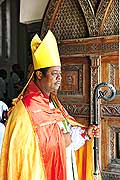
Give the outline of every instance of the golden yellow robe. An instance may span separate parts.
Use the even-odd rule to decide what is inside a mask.
[[[30,119],[25,107],[22,102],[23,101],[19,101],[12,112],[9,118],[9,120],[7,124],[3,143],[1,159],[0,160],[0,180],[44,180],[46,179],[44,173],[44,167],[43,167],[40,153],[37,139],[32,127]],[[17,132],[21,131],[20,132],[20,133]]]

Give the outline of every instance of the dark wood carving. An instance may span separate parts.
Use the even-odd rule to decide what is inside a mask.
[[[100,79],[101,63],[101,56],[90,56],[91,64],[91,68],[90,66],[91,72],[91,76],[90,91],[90,122],[93,123],[94,111],[93,107],[94,108],[93,102],[94,104],[93,99],[95,87],[98,86],[96,85],[100,83]],[[99,107],[98,110],[100,111]]]
[[[63,103],[65,102],[62,103],[66,109],[69,113],[71,115],[75,117],[89,117],[89,112],[90,114],[89,109],[89,105],[87,104],[83,104],[79,103],[79,104],[72,103],[68,104],[70,103]]]
[[[113,179],[113,176],[116,180],[120,176],[119,171],[120,173],[120,168],[119,163],[120,165],[120,159],[118,155],[117,157],[117,152],[118,150],[116,146],[117,134],[120,133],[120,118],[110,117],[105,117],[101,119],[102,130],[101,135],[102,137],[101,142],[102,160],[102,170],[104,170],[103,173],[103,177],[106,177],[106,179],[111,176]],[[104,171],[108,171],[108,173],[106,172]],[[107,152],[109,153],[106,153]]]
[[[119,104],[117,105],[110,104],[112,105],[105,104],[107,105],[102,105],[101,110],[101,116],[104,117],[116,117],[120,118],[120,105]]]
[[[61,90],[59,91],[59,95],[83,95],[83,65],[78,65],[72,64],[74,65],[63,65],[62,68],[62,81]]]
[[[106,172],[102,171],[102,179],[105,180],[120,180],[120,176],[118,172],[118,174],[109,172]]]
[[[51,0],[46,13],[41,32],[41,37],[45,37],[44,36],[48,29],[51,29],[54,33],[56,36],[57,40],[72,39],[86,37],[90,36],[89,35],[87,25],[85,20],[83,12],[78,1],[76,0],[55,0]]]
[[[114,35],[118,35],[119,33],[119,0],[105,0],[107,1],[101,0],[92,1],[80,0],[51,0],[48,7],[46,12],[45,15],[41,32],[41,35],[43,38],[48,29],[51,29],[55,34],[58,40],[72,39],[76,39],[84,37],[93,37]]]
[[[105,37],[93,38],[89,38],[73,40],[69,40],[61,41],[59,47],[60,52],[61,56],[72,55],[78,55],[78,54],[82,56],[89,56],[94,54],[95,55],[107,55],[114,54],[118,55],[119,51],[118,52],[119,46],[119,37],[117,36],[112,36],[110,37]]]

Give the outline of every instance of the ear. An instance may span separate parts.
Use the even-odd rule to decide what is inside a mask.
[[[39,80],[42,79],[42,72],[40,71],[38,71],[37,70],[36,75]]]

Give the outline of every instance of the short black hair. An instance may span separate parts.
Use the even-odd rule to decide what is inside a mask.
[[[34,71],[34,80],[36,80],[37,76],[36,77],[36,72],[38,71],[42,72],[43,75],[46,76],[47,72],[49,68],[50,67],[45,67],[47,68],[41,68],[39,69]]]

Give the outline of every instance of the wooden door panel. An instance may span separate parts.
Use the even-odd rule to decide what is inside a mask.
[[[118,56],[104,56],[106,57],[102,57],[102,61],[101,66],[102,66],[101,70],[102,68],[102,72],[101,75],[102,73],[101,79],[102,77],[102,81],[108,82],[114,86],[116,90],[116,96],[112,101],[108,102],[107,102],[103,100],[102,99],[102,104],[101,108],[102,116],[107,117],[112,117],[116,118],[114,117],[120,118],[120,90],[119,73]]]
[[[104,56],[103,58],[102,56],[101,66],[102,64],[101,73],[101,77],[102,81],[108,82],[112,84],[116,89],[117,93],[116,98],[111,102],[114,103],[120,103],[120,88],[119,73],[119,65],[118,60],[119,62],[119,56]]]
[[[106,119],[102,119],[101,127],[102,131],[101,146],[101,160],[102,168],[101,166],[102,171],[102,175],[103,179],[107,179],[116,180],[120,179],[120,145],[120,118],[114,119],[116,118],[104,118]]]
[[[58,93],[59,98],[62,102],[62,103],[69,113],[71,115],[75,117],[80,123],[84,124],[88,124],[89,114],[89,85],[90,79],[89,81],[90,76],[89,71],[89,65],[90,67],[89,59],[80,57],[63,57],[65,58],[61,58],[62,64],[62,83],[60,89]]]
[[[119,73],[118,56],[104,56],[103,58],[102,56],[101,67],[101,80],[105,82],[107,82],[113,85],[116,89],[116,97],[111,101],[110,102],[102,100],[101,105],[101,163],[102,175],[103,179],[107,179],[116,180],[120,179],[120,132],[120,90]]]

